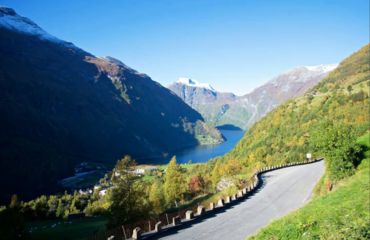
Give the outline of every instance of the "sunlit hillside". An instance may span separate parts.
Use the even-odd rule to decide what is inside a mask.
[[[312,135],[316,134],[315,129],[322,122],[331,121],[337,124],[341,123],[354,125],[359,132],[364,133],[369,126],[369,92],[370,74],[368,61],[369,59],[369,49],[370,45],[366,45],[358,51],[343,61],[338,68],[314,88],[309,91],[302,97],[290,101],[274,110],[250,129],[236,147],[220,161],[223,162],[238,160],[241,164],[242,172],[250,172],[254,169],[261,166],[294,161],[297,159],[304,159],[306,153],[311,151],[309,144],[310,139]]]

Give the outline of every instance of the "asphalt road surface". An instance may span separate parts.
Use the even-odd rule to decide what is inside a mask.
[[[259,229],[269,224],[272,220],[280,218],[288,213],[305,205],[310,198],[314,187],[324,172],[324,161],[320,161],[312,164],[290,167],[269,172],[262,175],[263,185],[256,193],[240,203],[213,217],[207,219],[188,228],[180,229],[175,233],[161,238],[167,240],[203,240],[207,239],[218,240],[233,240],[244,239],[248,236],[254,235]]]

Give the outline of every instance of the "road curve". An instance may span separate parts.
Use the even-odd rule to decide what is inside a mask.
[[[267,225],[273,220],[281,217],[294,210],[303,206],[310,199],[312,191],[314,187],[324,172],[324,162],[320,161],[315,163],[305,165],[290,167],[268,172],[262,175],[263,185],[259,191],[242,202],[211,218],[208,218],[188,228],[183,229],[179,229],[176,233],[159,238],[167,240],[202,240],[206,239],[217,240],[233,239],[234,240],[243,239],[254,234],[261,228]]]

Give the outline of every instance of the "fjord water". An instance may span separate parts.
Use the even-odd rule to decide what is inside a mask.
[[[220,130],[223,135],[226,139],[223,143],[215,145],[201,145],[190,148],[180,151],[175,154],[177,159],[177,163],[187,163],[191,160],[192,163],[199,163],[206,162],[210,159],[216,157],[224,155],[234,147],[244,135],[244,131],[240,130]],[[151,158],[146,161],[147,163],[164,164],[168,163],[172,156],[162,157]]]

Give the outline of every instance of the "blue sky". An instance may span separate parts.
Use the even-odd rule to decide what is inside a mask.
[[[369,0],[293,0],[289,1],[257,0],[156,0],[112,0],[108,1],[90,0],[51,1],[29,0],[0,0],[0,4],[14,8],[19,14],[30,18],[51,34],[68,41],[98,56],[113,56],[141,72],[146,73],[163,85],[167,85],[182,76],[190,77],[202,82],[208,82],[219,90],[244,94],[267,81],[276,74],[299,65],[311,65],[336,63],[369,42]]]

